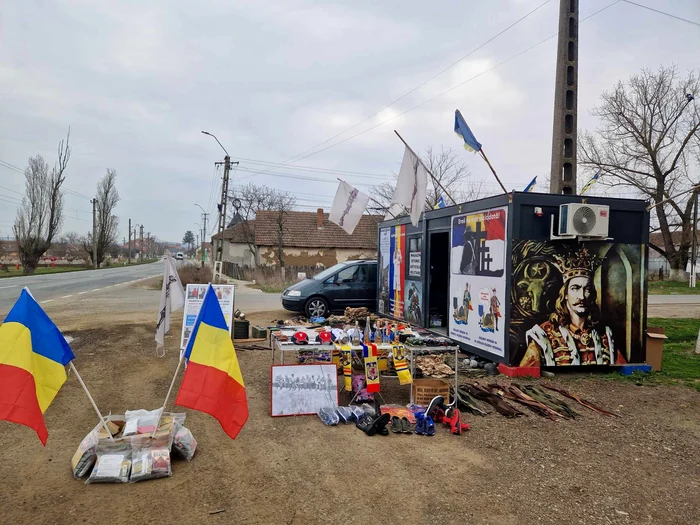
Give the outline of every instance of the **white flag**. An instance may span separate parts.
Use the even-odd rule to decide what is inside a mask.
[[[164,344],[164,335],[169,332],[170,324],[170,312],[183,307],[185,303],[185,294],[173,260],[169,252],[166,252],[165,265],[164,270],[163,279],[155,339],[157,343],[157,351],[163,348]]]
[[[406,147],[398,178],[397,185],[392,198],[392,202],[389,211],[394,211],[398,210],[403,206],[409,213],[413,225],[417,226],[422,212],[425,206],[428,176],[426,169],[418,158]]]
[[[329,220],[342,228],[349,234],[353,233],[367,207],[369,200],[368,196],[341,180],[329,216]]]

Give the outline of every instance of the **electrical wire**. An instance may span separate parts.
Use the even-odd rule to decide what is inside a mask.
[[[286,165],[290,162],[307,158],[314,154],[303,156],[305,154],[331,141],[372,118],[422,87],[426,84],[464,60],[511,29],[547,4],[551,0],[546,1],[489,39],[485,42],[425,81],[369,116],[337,134],[291,158],[281,164],[280,167]],[[319,151],[324,151],[329,148],[325,148]],[[268,172],[260,172],[263,174]]]
[[[634,2],[630,0],[622,0],[626,3],[666,16],[700,27],[700,23],[674,15],[669,13]]]
[[[240,161],[245,161],[245,164],[259,164],[269,166],[284,167],[292,170],[323,173],[335,173],[343,175],[360,175],[375,178],[393,177],[390,175],[365,172],[350,171],[307,166],[303,166],[291,164],[285,164],[238,157]]]

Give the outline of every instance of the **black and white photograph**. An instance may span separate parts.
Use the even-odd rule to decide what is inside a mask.
[[[310,415],[317,413],[320,408],[328,406],[337,406],[338,402],[337,383],[337,370],[334,364],[323,365],[317,364],[310,365],[287,365],[271,366],[271,413],[272,417],[281,416]]]

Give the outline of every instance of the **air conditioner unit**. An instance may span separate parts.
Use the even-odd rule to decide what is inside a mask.
[[[570,203],[560,205],[559,224],[559,237],[571,238],[576,237],[603,239],[608,238],[609,228],[609,206],[603,205],[597,205]]]

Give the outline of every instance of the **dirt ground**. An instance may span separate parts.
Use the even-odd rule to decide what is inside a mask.
[[[533,414],[513,421],[493,413],[485,417],[465,416],[473,429],[458,438],[439,428],[436,436],[398,435],[368,437],[353,426],[325,427],[316,416],[271,419],[269,387],[270,351],[238,351],[247,390],[251,418],[235,442],[224,434],[217,421],[205,414],[182,409],[199,445],[195,458],[189,463],[175,459],[171,478],[126,485],[87,485],[72,478],[70,460],[81,439],[97,423],[95,415],[76,379],[71,376],[45,415],[49,434],[48,446],[42,447],[34,433],[25,427],[0,421],[1,464],[0,469],[0,524],[49,524],[112,523],[121,525],[154,523],[203,524],[247,524],[380,523],[575,524],[700,524],[700,393],[677,387],[641,387],[599,378],[557,378],[551,381],[621,414],[622,418],[607,418],[577,406],[583,417],[572,421],[551,422]],[[169,336],[166,358],[155,357],[151,317],[140,313],[117,318],[99,314],[77,316],[57,311],[52,314],[60,328],[74,337],[75,363],[103,412],[123,413],[124,409],[157,408],[162,401],[178,361],[176,336]],[[408,403],[408,389],[389,379],[381,385],[388,402]],[[248,316],[252,322],[265,324],[286,315],[280,311]]]

